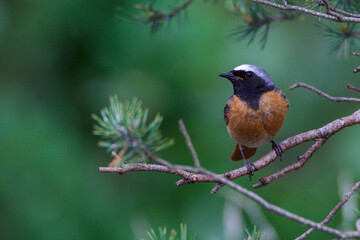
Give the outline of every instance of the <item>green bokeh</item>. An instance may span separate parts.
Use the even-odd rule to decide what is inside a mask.
[[[197,1],[189,7],[188,17],[179,28],[174,22],[171,27],[151,37],[148,27],[122,20],[123,9],[133,13],[133,1],[108,0],[102,1],[58,0],[20,1],[6,0],[0,2],[0,183],[0,239],[138,239],[151,227],[165,226],[177,229],[181,221],[187,223],[190,233],[197,233],[200,239],[224,239],[223,216],[224,198],[222,194],[209,195],[212,184],[197,184],[180,187],[174,185],[177,177],[156,173],[133,173],[123,176],[99,173],[97,167],[106,166],[111,159],[104,151],[96,146],[98,139],[91,134],[93,122],[90,116],[108,104],[108,97],[115,93],[124,101],[136,95],[150,110],[151,117],[158,111],[164,116],[163,134],[176,139],[175,146],[163,152],[161,156],[175,163],[192,164],[191,158],[176,123],[181,117],[186,123],[203,165],[218,173],[239,167],[243,163],[231,162],[228,157],[233,148],[233,140],[228,136],[223,119],[223,108],[232,91],[231,84],[216,75],[243,63],[255,64],[264,67],[290,100],[290,110],[284,125],[276,140],[280,141],[295,134],[318,127],[337,118],[351,114],[359,107],[355,103],[333,103],[305,89],[288,90],[289,86],[298,81],[307,82],[335,96],[357,96],[345,88],[346,82],[360,86],[358,76],[352,74],[352,69],[359,64],[359,58],[344,59],[328,54],[327,39],[322,36],[309,17],[299,20],[277,24],[272,29],[265,49],[261,51],[258,43],[248,46],[246,41],[238,42],[226,37],[238,20],[223,8],[222,3],[214,4]],[[356,180],[360,173],[359,126],[354,126],[335,135],[318,151],[304,168],[288,175],[268,186],[254,191],[269,201],[297,214],[318,221],[322,220],[339,200],[337,179],[340,172]],[[286,152],[282,163],[277,162],[257,173],[251,183],[247,177],[235,181],[248,189],[260,177],[266,176],[297,159],[306,150],[307,144]],[[282,239],[293,239],[307,228],[265,211],[267,217]],[[270,144],[260,148],[253,160],[270,150]],[[327,234],[314,233],[309,239],[331,239]],[[330,225],[338,228],[342,220],[339,214]],[[253,229],[249,221],[245,227]]]

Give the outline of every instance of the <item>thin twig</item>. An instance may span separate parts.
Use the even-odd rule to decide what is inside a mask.
[[[351,52],[351,55],[356,56],[360,56],[360,53],[356,52]]]
[[[353,73],[357,73],[360,72],[360,66],[356,67],[353,71]],[[356,56],[360,56],[360,53],[356,52],[351,52],[351,55]]]
[[[151,151],[144,147],[140,147],[140,149],[145,155],[148,159],[154,162],[161,164],[165,166],[170,167],[173,165],[167,161],[163,159],[152,155]]]
[[[360,72],[360,66],[356,67],[353,71],[353,73],[357,73]]]
[[[291,20],[295,19],[295,16],[289,15],[281,15],[283,16],[266,17],[267,18],[257,19],[252,18],[244,19],[244,21],[249,25],[255,26],[258,28],[260,28],[265,25],[269,25],[271,23],[278,22],[286,20]]]
[[[272,175],[264,178],[259,178],[260,183],[255,184],[254,183],[253,188],[257,188],[265,186],[283,176],[289,172],[296,170],[304,166],[304,165],[309,159],[316,150],[318,149],[326,142],[327,138],[320,138],[316,140],[316,141],[303,155],[299,157],[299,161],[291,165],[286,167]]]
[[[353,85],[348,84],[346,85],[348,89],[350,89],[354,90],[358,92],[360,92],[360,88],[358,87],[353,86]]]
[[[330,10],[334,12],[336,12],[342,14],[342,15],[351,17],[360,18],[360,14],[356,14],[347,12],[343,10],[335,8],[331,6],[330,5]]]
[[[157,10],[153,12],[157,13],[153,15],[154,16],[149,17],[147,22],[152,22],[160,20],[170,20],[188,7],[194,0],[189,0],[177,8],[174,9],[174,10],[167,14],[162,12],[163,11]],[[140,8],[144,8],[146,7],[140,6],[137,7]]]
[[[291,90],[292,90],[299,87],[303,87],[313,91],[322,96],[334,102],[360,102],[360,99],[356,98],[338,97],[334,97],[330,96],[327,94],[319,90],[314,87],[311,86],[304,83],[302,83],[298,82],[288,88]]]
[[[341,15],[337,13],[332,11],[331,8],[331,7],[328,2],[328,0],[323,0],[321,1],[324,6],[325,4],[326,9],[326,13],[329,15],[336,17],[338,20],[339,21],[341,22],[342,20],[343,15],[342,17]]]
[[[124,164],[120,167],[115,167],[117,168],[111,167],[99,167],[99,171],[105,173],[117,173],[121,175],[125,174],[129,172],[140,171],[151,171],[168,173],[177,175],[183,177],[187,177],[192,174],[191,173],[181,169],[177,167],[172,167],[160,165],[153,164],[139,163],[136,163],[132,164]]]
[[[199,168],[201,167],[199,159],[195,149],[193,145],[190,137],[188,133],[184,123],[182,119],[179,120],[179,125],[180,131],[183,135],[185,139],[186,143],[188,147],[191,152],[194,162],[195,167]]]
[[[355,22],[359,23],[360,22],[360,18],[358,17],[340,16],[336,16],[324,13],[319,12],[302,7],[293,5],[284,5],[275,3],[265,0],[250,0],[253,2],[269,6],[275,8],[281,9],[283,10],[294,11],[303,12],[303,13],[319,17],[331,20],[338,22]]]
[[[347,203],[351,196],[359,189],[360,185],[360,181],[359,181],[350,189],[344,197],[330,212],[327,216],[320,224],[322,224],[324,225],[330,221],[341,207],[346,203]],[[316,230],[315,228],[311,228],[297,238],[296,239],[296,240],[300,240],[303,239],[313,232],[315,230]]]

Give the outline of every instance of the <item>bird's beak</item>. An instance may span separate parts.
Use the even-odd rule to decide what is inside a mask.
[[[232,80],[237,80],[237,78],[232,72],[228,72],[228,73],[219,74],[220,77],[226,78],[231,81]]]

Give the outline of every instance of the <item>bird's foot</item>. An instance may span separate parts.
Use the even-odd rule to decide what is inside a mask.
[[[275,142],[276,141],[271,140],[272,146],[272,148],[280,158],[280,163],[282,160],[282,153],[284,153],[284,151],[280,145]]]
[[[253,163],[246,160],[244,160],[244,163],[249,172],[249,178],[250,182],[253,175],[253,168],[254,170],[254,171],[258,170],[257,168]]]

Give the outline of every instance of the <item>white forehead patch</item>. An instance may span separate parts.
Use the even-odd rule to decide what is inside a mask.
[[[270,84],[274,84],[272,80],[265,70],[255,65],[245,64],[238,66],[235,68],[233,69],[236,71],[242,70],[243,71],[250,71],[254,73],[259,77],[263,79]]]

